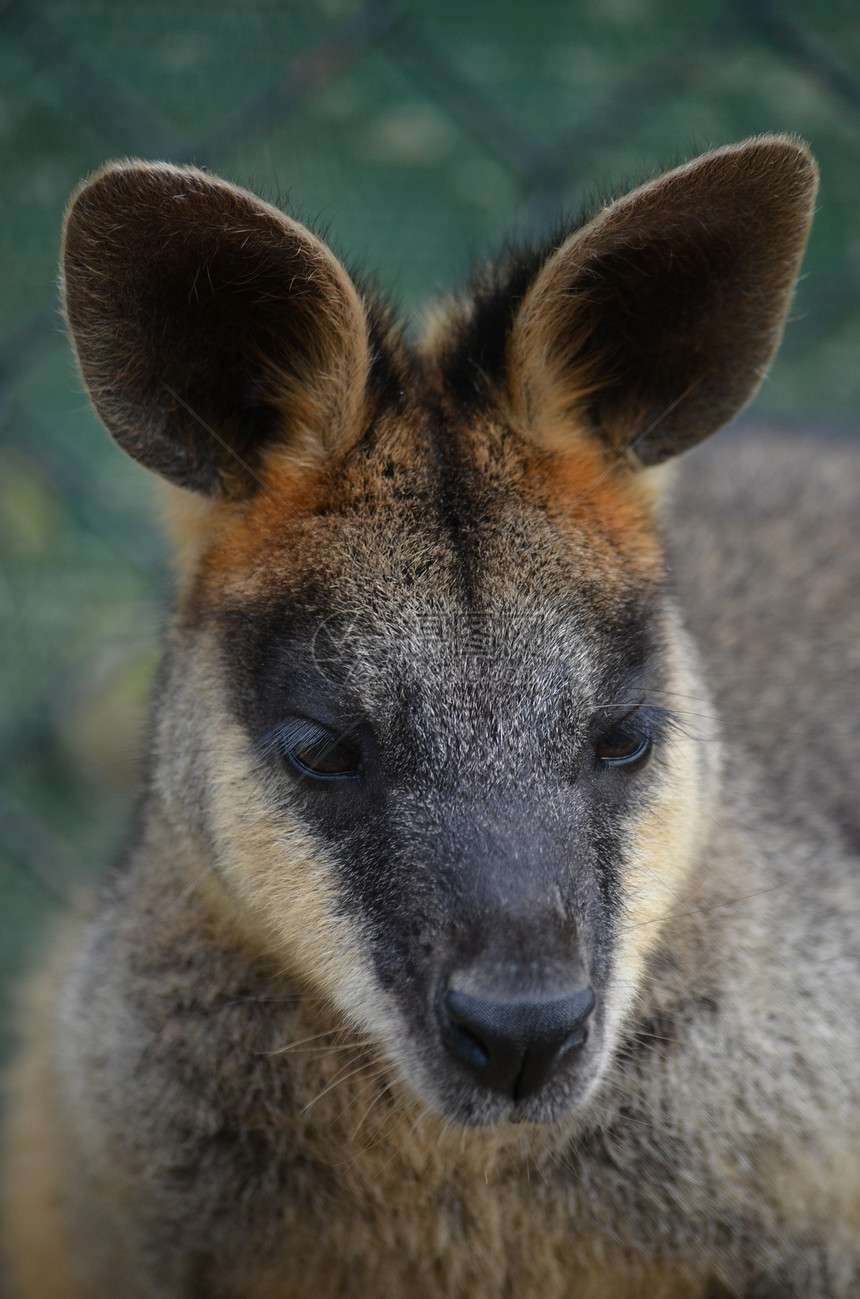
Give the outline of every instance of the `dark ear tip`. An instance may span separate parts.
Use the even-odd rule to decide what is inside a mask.
[[[700,161],[728,159],[733,159],[743,168],[749,168],[755,172],[769,172],[777,184],[793,183],[798,198],[814,197],[817,191],[819,174],[818,164],[805,141],[793,135],[776,133],[757,136],[736,144],[717,149],[703,157]]]
[[[72,197],[72,206],[81,192],[133,187],[137,183],[163,183],[173,178],[177,180],[198,178],[211,185],[216,183],[207,172],[191,165],[178,165],[166,161],[126,158],[108,161],[81,182]]]
[[[156,165],[142,160],[131,159],[111,160],[80,182],[70,198],[67,209],[67,215],[71,215],[83,205],[90,201],[103,198],[120,190],[127,188],[129,179],[145,176]]]
[[[83,181],[72,194],[66,210],[64,228],[66,238],[81,221],[101,211],[113,208],[118,201],[126,201],[130,198],[176,193],[191,187],[196,189],[213,188],[217,183],[205,173],[194,167],[134,159],[124,159],[109,162]]]
[[[817,180],[819,168],[808,144],[799,137],[786,134],[776,134],[755,137],[755,144],[774,160],[782,162],[787,169],[793,169],[798,176],[806,176],[813,180]]]
[[[107,215],[136,196],[142,196],[148,188],[152,188],[152,178],[159,165],[130,159],[110,162],[82,182],[71,196],[66,210],[63,227],[63,266],[67,275],[73,268],[75,250],[96,234]]]

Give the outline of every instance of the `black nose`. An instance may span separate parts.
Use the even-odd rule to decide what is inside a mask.
[[[538,1091],[550,1080],[568,1054],[584,1042],[587,1032],[586,1022],[595,1004],[594,991],[588,987],[563,997],[531,1000],[509,1000],[473,995],[450,988],[439,996],[437,1007],[442,1039],[449,1052],[485,1086],[517,1101]]]

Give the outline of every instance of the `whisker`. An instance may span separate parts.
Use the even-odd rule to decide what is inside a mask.
[[[351,1142],[355,1142],[364,1123],[372,1111],[382,1100],[384,1093],[383,1089],[375,1089],[370,1103],[363,1112],[350,1137]],[[380,1069],[378,1073],[371,1079],[367,1081],[369,1086],[385,1075],[386,1070]],[[371,1147],[362,1147],[362,1154],[363,1152]]]
[[[644,1039],[651,1041],[663,1043],[671,1043],[676,1040],[669,1036],[636,1029],[634,1023],[635,1036],[637,1040]]]
[[[342,1069],[330,1083],[325,1086],[314,1098],[303,1107],[300,1112],[303,1116],[315,1105],[329,1093],[349,1080],[367,1070],[371,1066],[369,1061],[365,1060],[357,1068],[345,1073]],[[348,1068],[348,1065],[343,1068]]]
[[[262,1053],[271,1056],[289,1053],[328,1054],[347,1051],[357,1052],[373,1045],[375,1040],[370,1037],[349,1040],[341,1043],[321,1043],[319,1039],[330,1038],[333,1034],[330,1029],[293,1043],[288,1043],[281,1047]],[[334,1030],[334,1032],[345,1032],[349,1030]]]
[[[708,914],[719,909],[739,904],[773,892],[783,887],[783,881],[774,885],[705,906],[692,908],[682,911],[669,911],[658,917],[621,927],[624,932],[656,923],[665,923],[672,920]]]
[[[673,697],[688,699],[703,703],[710,703],[712,702],[707,696],[649,686],[648,691],[649,694],[667,695]]]
[[[632,869],[635,872],[645,875],[658,885],[680,905],[685,905],[685,897],[669,884],[659,873],[645,861],[637,857]],[[625,933],[627,927],[622,926],[621,930]],[[631,893],[636,892],[631,889]],[[644,924],[649,922],[640,922]]]
[[[373,1039],[368,1039],[355,1043],[349,1043],[303,1047],[293,1047],[289,1045],[267,1053],[273,1055],[291,1053],[317,1055],[335,1054],[347,1051],[356,1052],[366,1050],[368,1046],[373,1045]]]

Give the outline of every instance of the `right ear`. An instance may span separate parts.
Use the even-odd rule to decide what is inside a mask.
[[[788,137],[768,136],[717,149],[638,188],[605,209],[551,252],[518,303],[506,350],[511,405],[518,425],[544,444],[565,446],[580,429],[590,432],[611,452],[614,462],[645,465],[661,462],[708,436],[737,413],[755,394],[779,344],[812,220],[817,186],[817,167],[805,146]]]
[[[277,440],[305,459],[343,451],[361,435],[369,359],[367,319],[359,295],[341,264],[313,234],[252,194],[195,169],[158,164],[112,164],[76,193],[66,217],[63,264],[65,310],[85,382],[98,412],[111,434],[131,456],[176,484],[212,495],[246,496],[255,490],[260,451]]]

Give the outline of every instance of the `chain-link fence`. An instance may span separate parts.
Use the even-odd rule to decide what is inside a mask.
[[[55,267],[62,208],[75,183],[107,158],[127,155],[194,161],[250,186],[322,228],[347,260],[367,266],[407,311],[462,274],[472,256],[498,243],[502,233],[537,228],[706,147],[770,130],[795,132],[810,141],[823,166],[820,214],[783,355],[757,404],[762,420],[851,426],[860,386],[860,8],[845,0],[534,0],[367,0],[182,0],[169,4],[143,0],[0,0],[0,255],[3,269],[0,302],[0,629],[3,669],[0,695],[0,980],[6,986],[52,910],[107,861],[118,842],[137,772],[142,716],[167,586],[149,476],[114,450],[87,407],[70,361],[56,309]]]

